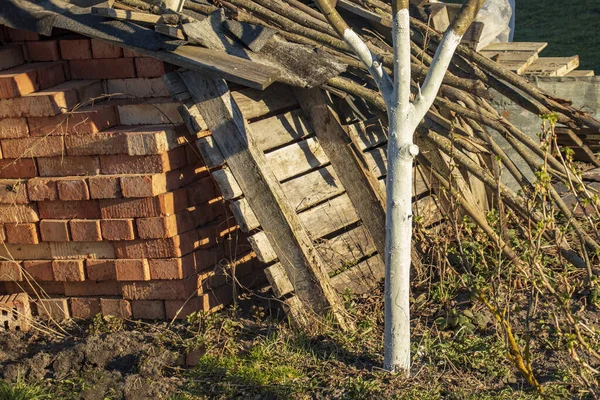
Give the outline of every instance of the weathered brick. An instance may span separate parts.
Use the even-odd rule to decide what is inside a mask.
[[[220,196],[212,178],[213,177],[206,177],[198,180],[186,186],[186,193],[190,205],[202,204],[220,197]]]
[[[40,157],[46,157],[59,156],[64,154],[64,143],[62,137],[52,137],[31,138],[3,139],[0,141],[2,149],[2,153],[5,158],[17,158]]]
[[[86,262],[86,270],[88,279],[96,281],[113,281],[117,280],[115,265],[115,260],[107,260],[87,259]]]
[[[67,60],[79,60],[90,59],[92,58],[91,45],[90,39],[82,38],[69,38],[71,39],[60,40],[59,43],[62,59]]]
[[[0,281],[14,281],[19,282],[17,281],[22,281],[22,271],[20,263],[13,261],[0,261]]]
[[[198,234],[197,230],[193,230],[171,238],[164,239],[144,240],[124,241],[114,242],[116,258],[169,258],[180,257],[192,251],[197,247],[200,246]]]
[[[110,79],[106,81],[108,90],[108,93],[115,94],[121,94],[129,96],[127,97],[144,98],[168,97],[170,94],[165,85],[162,78],[154,78],[150,79],[142,78],[132,78],[130,79]]]
[[[111,315],[116,317],[125,319],[130,318],[132,315],[130,302],[126,300],[120,299],[104,299],[104,298],[100,300],[101,302],[101,309],[103,315]]]
[[[187,206],[187,199],[184,189],[159,195],[155,197],[123,199],[108,199],[100,200],[100,204],[101,214],[103,219],[111,219],[149,217],[168,215],[179,211],[183,209]]]
[[[88,180],[91,198],[96,199],[105,199],[118,198],[122,197],[120,182],[120,177],[102,176],[97,176],[95,177],[90,177]]]
[[[32,117],[28,118],[29,129],[31,136],[64,135],[85,135],[94,134],[117,125],[118,123],[116,109],[113,105],[101,104],[83,107],[66,115],[59,115],[51,117]]]
[[[16,29],[8,27],[6,27],[6,31],[11,42],[34,41],[41,39],[38,33],[32,31]]]
[[[58,42],[57,40],[45,40],[43,41],[31,41],[26,43],[27,58],[31,61],[57,61],[61,59]]]
[[[118,58],[122,57],[122,52],[121,48],[115,45],[103,40],[97,39],[92,39],[91,44],[92,56],[96,59],[101,59]]]
[[[171,215],[164,217],[139,218],[135,220],[138,230],[140,239],[157,239],[171,237],[216,220],[220,216],[224,214],[224,206],[214,203],[210,204],[206,203],[205,204],[188,208]]]
[[[195,267],[198,272],[205,271],[206,269],[213,268],[222,259],[222,255],[214,248],[210,248],[208,249],[199,249],[193,252],[194,257],[194,261]]]
[[[127,154],[127,139],[126,135],[106,132],[99,134],[65,136],[65,144],[67,155],[96,155],[119,154]]]
[[[164,301],[160,300],[133,300],[131,304],[133,318],[139,319],[158,320],[162,320],[166,317]]]
[[[23,262],[23,267],[30,279],[32,279],[35,281],[53,281],[54,279],[51,260],[27,260]]]
[[[0,159],[0,179],[21,179],[32,178],[37,176],[37,168],[34,159]]]
[[[72,318],[89,319],[93,318],[97,314],[101,313],[100,299],[94,298],[78,297],[80,298],[70,298],[69,300],[71,308],[71,314]]]
[[[107,79],[130,78],[135,77],[135,70],[133,60],[128,58],[122,58],[118,59],[104,59],[82,60],[74,60],[69,62],[72,79]]]
[[[119,155],[109,155],[100,157],[101,171],[104,174],[141,174],[162,173],[184,167],[187,163],[185,155],[185,147],[181,146],[162,154],[143,156]]]
[[[18,65],[23,64],[24,60],[22,49],[22,46],[15,44],[5,45],[0,48],[0,71],[5,70]]]
[[[127,282],[122,284],[122,288],[123,298],[130,300],[166,300],[187,299],[196,292],[197,281],[194,279],[188,279],[186,280],[152,281],[144,282]]]
[[[29,197],[31,201],[47,201],[45,200],[53,201],[58,200],[58,192],[57,187],[56,180],[50,179],[38,178],[34,178],[29,180],[27,185],[28,193]]]
[[[29,201],[28,195],[27,180],[0,180],[0,203],[7,204],[27,204]]]
[[[64,296],[64,282],[50,281],[46,281],[44,282],[40,281],[32,285],[32,284],[20,282],[5,282],[5,284],[9,293],[16,293],[25,292],[32,297],[39,297],[40,292],[51,296],[56,295]]]
[[[6,237],[4,228],[3,224],[0,224],[0,243],[5,243],[6,241]]]
[[[117,105],[121,125],[148,125],[173,124],[180,124],[184,122],[178,110],[179,103],[170,98],[160,98],[146,99],[143,103],[139,102],[138,103]]]
[[[145,58],[135,58],[135,70],[138,78],[147,78],[160,77],[165,74],[165,66],[163,61],[157,59],[144,57]]]
[[[195,258],[194,254],[189,254],[181,258],[165,259],[152,259],[148,260],[151,279],[154,280],[171,280],[187,278],[195,273]]]
[[[123,56],[128,58],[139,57],[146,57],[145,55],[136,51],[125,48],[123,48]]]
[[[88,219],[97,219],[101,218],[99,205],[97,200],[89,200],[87,201],[44,201],[38,203],[39,213],[40,217],[44,219],[71,219],[75,218]]]
[[[4,225],[6,232],[7,242],[15,244],[35,244],[39,243],[37,228],[36,224],[32,223],[26,223],[20,224],[6,224]]]
[[[113,262],[115,262],[116,275],[118,281],[145,281],[150,280],[150,275],[148,263],[147,259],[117,259]]]
[[[155,174],[153,175],[125,175],[121,177],[121,190],[124,197],[152,197],[167,192],[167,183],[165,174]]]
[[[35,204],[0,204],[0,223],[16,223],[35,222],[39,221],[39,216],[37,208]]]
[[[100,170],[100,165],[99,158],[95,156],[63,156],[59,157],[42,157],[37,159],[39,175],[45,177],[51,177],[74,176],[85,175],[85,176],[98,174]]]
[[[0,72],[0,98],[6,99],[23,96],[36,91],[46,89],[60,84],[65,81],[64,64],[66,63],[62,62],[49,62],[25,64]]]
[[[83,282],[64,282],[64,294],[67,296],[120,296],[122,291],[120,282],[112,281],[101,281],[97,282],[93,281],[85,281]]]
[[[52,260],[52,268],[55,281],[85,281],[84,260]]]
[[[79,179],[73,179],[57,180],[57,186],[59,199],[65,201],[73,201],[86,200],[90,199],[88,187],[85,178]]]
[[[26,118],[7,118],[5,119],[0,119],[0,139],[15,138],[21,138],[29,136],[29,130]]]
[[[135,238],[135,234],[133,226],[133,219],[104,219],[100,221],[101,225],[102,237],[107,240],[132,240]]]
[[[66,298],[59,299],[55,298],[49,299],[40,299],[36,301],[36,306],[38,315],[41,319],[48,320],[61,321],[69,319],[70,315],[69,312],[68,303]]]
[[[97,242],[76,242],[71,241],[67,242],[49,242],[50,252],[53,259],[59,259],[63,260],[72,259],[77,259],[83,257],[90,259],[115,259],[115,254],[113,244],[105,241]]]
[[[79,241],[86,242],[101,241],[102,239],[99,220],[71,220],[69,223],[71,235],[73,241]]]

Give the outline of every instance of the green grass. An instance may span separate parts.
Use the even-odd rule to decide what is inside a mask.
[[[0,380],[0,400],[36,400],[51,399],[51,396],[42,388],[36,384],[29,384],[20,380],[15,383],[8,383]]]
[[[516,16],[515,41],[531,41],[548,42],[548,46],[540,55],[545,56],[565,56],[580,55],[580,69],[591,69],[600,74],[600,36],[597,30],[600,23],[600,2],[596,0],[576,0],[572,1],[556,0],[535,1],[531,0],[516,1]]]

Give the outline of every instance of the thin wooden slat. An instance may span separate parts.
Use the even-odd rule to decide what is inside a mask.
[[[282,181],[324,165],[329,162],[319,142],[316,138],[309,138],[303,141],[295,143],[266,154],[266,157],[270,166],[278,180]]]
[[[299,212],[321,202],[340,194],[344,191],[334,170],[331,166],[327,166],[281,184],[288,200],[292,208]]]
[[[355,124],[349,125],[349,129],[348,133],[353,137],[353,142],[358,144],[358,148],[362,151],[376,147],[387,142],[387,135],[380,121],[377,119],[369,121],[359,122]]]
[[[240,226],[240,229],[244,232],[249,232],[256,229],[260,227],[258,219],[254,213],[248,202],[245,198],[240,199],[230,203],[230,208],[236,220]]]
[[[159,23],[155,25],[155,31],[160,33],[166,36],[181,40],[185,40],[186,38],[181,28],[176,27],[165,24],[164,24]]]
[[[257,121],[250,124],[252,129],[253,137],[257,146],[263,151],[268,151],[274,148],[282,146],[289,143],[303,139],[313,133],[312,127],[308,123],[300,109]]]
[[[366,293],[381,282],[385,276],[385,266],[383,261],[380,256],[377,255],[356,265],[337,275],[331,279],[333,285],[339,293],[343,293],[347,290],[349,290],[353,293],[359,295]]]
[[[269,263],[277,259],[277,255],[270,242],[269,238],[265,232],[259,232],[247,238],[257,256],[260,261],[264,263]]]
[[[282,110],[296,106],[297,102],[289,86],[278,83],[272,85],[265,91],[250,88],[246,88],[236,91],[231,92],[231,95],[240,109],[243,116],[246,120],[252,120],[267,114],[273,114],[278,113]]]
[[[224,157],[211,136],[207,136],[198,139],[195,143],[197,148],[202,156],[205,163],[208,168],[214,168],[222,166],[225,162]]]
[[[524,74],[529,75],[552,76],[564,76],[579,66],[579,56],[573,56],[569,57],[540,57],[527,68],[524,72]]]
[[[574,77],[584,77],[595,76],[595,71],[593,70],[573,70],[565,75],[565,76]]]
[[[339,235],[332,238],[319,240],[316,247],[325,262],[328,272],[334,271],[344,267],[357,260],[362,259],[375,253],[376,249],[372,239],[365,227],[362,225],[344,232]]]
[[[156,24],[161,18],[161,16],[148,13],[133,11],[119,10],[110,8],[96,7],[91,7],[91,14],[97,15],[120,20],[125,20],[134,22],[139,23],[143,23]]]
[[[495,61],[503,67],[519,74],[521,74],[538,59],[538,52],[519,52],[509,51],[505,52],[487,51],[481,51],[480,54]]]
[[[221,168],[223,169],[213,171],[212,175],[219,188],[220,192],[225,200],[232,200],[236,198],[241,197],[243,193],[239,185],[227,167]]]
[[[264,270],[272,289],[275,296],[279,298],[294,291],[294,287],[284,268],[280,263],[277,263],[269,267]]]
[[[359,218],[353,205],[348,195],[344,195],[337,197],[304,212],[299,215],[301,222],[313,240],[315,240],[334,232],[359,221]]]
[[[498,51],[502,52],[506,51],[527,52],[534,52],[538,53],[547,47],[548,43],[544,42],[499,42],[495,43],[490,43],[480,51]]]

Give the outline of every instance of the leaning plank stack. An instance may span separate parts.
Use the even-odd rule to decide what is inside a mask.
[[[76,36],[56,36],[43,39],[34,33],[5,28],[2,32],[5,43],[0,49],[0,177],[3,187],[0,197],[0,236],[1,240],[0,293],[28,292],[40,315],[60,319],[67,317],[88,318],[100,312],[125,317],[156,319],[182,317],[191,311],[216,309],[233,299],[230,273],[234,269],[240,282],[251,285],[258,265],[223,203],[206,166],[195,149],[194,142],[208,133],[202,131],[189,136],[178,111],[179,103],[170,97],[161,77],[169,65],[99,40]]]

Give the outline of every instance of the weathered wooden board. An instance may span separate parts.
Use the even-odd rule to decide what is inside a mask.
[[[303,139],[309,136],[313,132],[312,127],[308,124],[306,118],[300,109],[260,120],[250,124],[252,129],[253,137],[256,144],[262,151],[268,151],[272,149],[280,147],[289,143]]]
[[[273,248],[269,239],[265,232],[259,232],[247,238],[257,256],[260,261],[267,264],[277,259],[277,254]]]
[[[282,184],[283,189],[288,200],[293,208],[298,212],[302,211],[330,198],[340,194],[344,191],[334,170],[330,165],[316,170],[292,180],[286,182]]]
[[[564,76],[579,66],[579,56],[573,56],[569,57],[541,57],[534,61],[524,72],[524,74],[529,75],[552,76]]]
[[[348,290],[355,294],[363,294],[370,290],[385,278],[385,265],[379,254],[362,262],[342,272],[331,279],[333,285],[339,293],[343,293]]]
[[[289,86],[279,83],[275,83],[266,90],[263,91],[250,88],[246,88],[236,91],[232,91],[231,95],[238,106],[243,116],[247,120],[252,120],[268,114],[273,115],[285,109],[296,106],[297,102]]]
[[[326,156],[319,142],[316,138],[309,138],[303,141],[291,144],[287,146],[266,154],[269,166],[272,168],[273,172],[279,181],[283,181],[290,178],[327,164],[329,160]]]
[[[143,12],[121,10],[109,8],[101,7],[91,7],[91,14],[96,15],[102,16],[115,19],[124,20],[140,23],[144,23],[155,24],[161,19],[162,16]]]
[[[284,268],[280,263],[277,263],[267,268],[266,267],[265,272],[275,295],[278,298],[283,296],[294,291],[294,286],[288,276]]]
[[[593,70],[573,70],[565,75],[565,76],[574,77],[584,77],[595,76],[595,71]]]
[[[500,42],[496,43],[490,43],[480,51],[499,51],[504,52],[508,51],[525,52],[534,52],[538,53],[547,47],[548,43],[544,42]]]
[[[216,170],[212,172],[212,175],[219,188],[222,195],[225,200],[232,200],[242,196],[243,194],[242,190],[232,174],[227,167],[223,167],[222,169]]]
[[[344,232],[330,239],[322,239],[318,241],[317,248],[323,259],[329,272],[335,271],[354,262],[372,255],[376,252],[375,246],[365,226],[361,225]]]
[[[514,51],[480,51],[480,54],[495,61],[503,67],[513,71],[518,74],[522,74],[533,63],[538,59],[538,52]]]
[[[357,213],[348,195],[345,194],[328,201],[304,212],[299,215],[303,225],[313,240],[318,239],[359,221]]]

